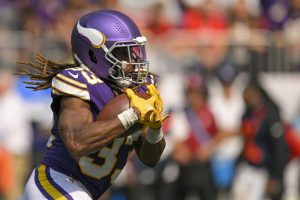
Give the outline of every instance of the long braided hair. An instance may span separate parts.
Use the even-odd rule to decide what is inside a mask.
[[[18,61],[17,64],[21,65],[17,67],[17,71],[14,75],[23,75],[27,76],[32,80],[30,81],[24,81],[24,83],[28,85],[25,87],[34,90],[32,91],[44,90],[50,88],[51,88],[51,83],[53,78],[64,69],[72,68],[80,66],[74,63],[72,64],[64,64],[55,62],[46,58],[42,55],[38,53],[37,53],[34,58],[34,62],[22,61]],[[122,93],[124,92],[124,88],[122,88],[115,83],[113,79],[102,77],[98,77],[107,84],[114,90],[118,93]],[[141,85],[133,87],[131,88],[135,90],[136,90],[143,85],[147,84],[146,83]],[[148,73],[150,74],[157,77],[159,77],[158,76],[150,72]]]
[[[34,58],[34,62],[20,61],[17,62],[20,66],[17,67],[17,72],[14,74],[19,75],[23,75],[27,76],[32,80],[30,81],[24,81],[25,84],[27,84],[26,88],[29,88],[35,91],[47,89],[51,87],[51,82],[54,77],[64,69],[76,67],[78,66],[75,64],[63,64],[55,62],[46,58],[40,54],[37,53]]]

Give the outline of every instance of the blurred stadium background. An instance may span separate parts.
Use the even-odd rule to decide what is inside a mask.
[[[88,12],[102,8],[116,9],[127,14],[135,20],[148,40],[147,52],[151,71],[160,75],[159,88],[165,102],[165,111],[170,113],[183,108],[186,103],[185,95],[187,75],[191,73],[198,74],[208,83],[208,101],[211,106],[218,129],[238,130],[241,115],[243,111],[242,92],[249,79],[260,80],[263,85],[280,107],[283,120],[291,124],[300,134],[300,0],[135,0],[0,0],[0,165],[0,199],[14,200],[18,198],[31,171],[40,160],[45,150],[51,127],[50,91],[33,92],[25,88],[23,82],[25,78],[11,75],[16,68],[16,61],[32,59],[35,53],[40,53],[49,58],[61,62],[72,62],[70,47],[70,35],[73,25],[79,17]],[[154,169],[148,169],[135,162],[135,157],[131,158],[125,171],[112,188],[110,199],[172,199],[167,195],[175,192],[173,184],[178,176],[178,167],[173,155],[176,150],[176,143],[183,129],[180,119],[172,123],[172,113],[170,122],[166,128],[167,148],[160,165]],[[300,164],[296,156],[287,166],[285,172],[286,188],[284,199],[293,200],[299,199],[299,174]],[[220,83],[234,83],[233,91],[236,95],[231,108],[224,105]],[[225,170],[221,174],[228,174],[229,178],[224,187],[227,194],[219,194],[217,199],[231,199],[229,194],[235,171]],[[240,140],[230,144],[234,155],[238,154],[243,145]],[[219,151],[215,149],[213,155],[217,156]],[[222,188],[222,184],[217,184],[218,188]],[[189,199],[198,199],[192,195]]]

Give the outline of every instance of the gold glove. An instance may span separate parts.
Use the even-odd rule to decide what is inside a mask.
[[[158,113],[156,110],[152,112],[150,116],[150,121],[148,122],[148,126],[152,129],[157,129],[161,128],[161,127],[163,123],[169,116],[170,115],[163,116],[162,113]]]
[[[164,120],[170,116],[166,115],[168,116],[163,116],[162,111],[163,113],[163,102],[159,92],[156,87],[152,84],[148,85],[147,86],[147,93],[152,96],[156,96],[157,98],[154,105],[155,107],[155,111],[152,112],[149,119],[148,126],[152,129],[157,129],[161,127]]]
[[[155,109],[155,107],[154,105],[157,99],[157,97],[156,96],[152,96],[148,99],[145,99],[141,98],[134,93],[133,90],[128,88],[128,89],[124,90],[127,95],[129,99],[131,108],[135,108],[139,110],[140,114],[139,122],[145,124],[148,122],[149,122],[149,118],[151,114]]]
[[[156,96],[157,98],[154,105],[157,112],[158,113],[162,113],[163,111],[163,102],[159,92],[155,86],[153,85],[155,84],[149,84],[151,85],[147,85],[147,94],[151,95],[152,96]]]

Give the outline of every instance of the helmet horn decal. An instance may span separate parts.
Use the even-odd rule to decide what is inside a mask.
[[[82,27],[78,21],[77,25],[77,29],[79,33],[87,38],[91,43],[93,47],[97,48],[101,48],[105,43],[106,39],[105,35],[101,32],[95,29],[91,28]]]

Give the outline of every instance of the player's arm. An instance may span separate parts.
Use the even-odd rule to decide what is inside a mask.
[[[113,140],[122,134],[126,130],[118,117],[107,120],[93,122],[93,119],[89,104],[83,100],[73,97],[62,97],[61,101],[59,121],[59,131],[62,138],[70,154],[75,158],[90,154],[91,153],[97,151],[101,147]]]
[[[162,154],[165,148],[166,143],[164,138],[163,135],[161,128],[159,129],[154,130],[150,128],[148,128],[145,132],[145,134],[142,134],[138,141],[136,142],[134,147],[137,154],[140,160],[146,165],[150,167],[154,167],[159,161]]]
[[[267,127],[269,127],[269,133],[266,138],[267,139],[271,149],[272,154],[270,154],[270,159],[271,163],[269,167],[268,166],[269,178],[266,189],[268,194],[269,195],[274,195],[278,194],[278,192],[282,190],[283,186],[283,184],[282,186],[284,174],[283,173],[286,165],[288,161],[288,149],[285,137],[285,130],[283,125],[279,118],[280,117],[275,114],[274,114],[268,118],[266,124],[267,122]]]
[[[60,98],[59,105],[59,131],[67,149],[74,158],[77,158],[89,154],[98,150],[122,134],[126,128],[138,121],[138,117],[134,111],[130,109],[121,113],[116,117],[109,120],[103,120],[93,122],[93,117],[89,103],[87,103],[90,99],[90,93],[88,89],[88,84],[92,81],[101,82],[101,79],[97,80],[96,77],[92,78],[85,73],[83,73],[81,68],[76,69],[63,70],[52,79],[52,95],[56,98]],[[125,128],[124,124],[127,125]]]
[[[137,142],[135,144],[135,150],[140,160],[146,165],[152,167],[158,163],[166,145],[165,141],[161,127],[163,122],[167,117],[162,115],[163,107],[163,103],[160,95],[158,91],[155,86],[152,84],[147,86],[147,93],[151,95],[151,98],[155,99],[154,105],[154,109],[152,110],[150,115],[145,115],[141,118],[140,123],[147,124],[148,128],[144,132]],[[144,112],[141,110],[139,100],[140,98],[135,95],[131,90],[125,90],[130,100],[130,107],[137,108],[139,114]]]

